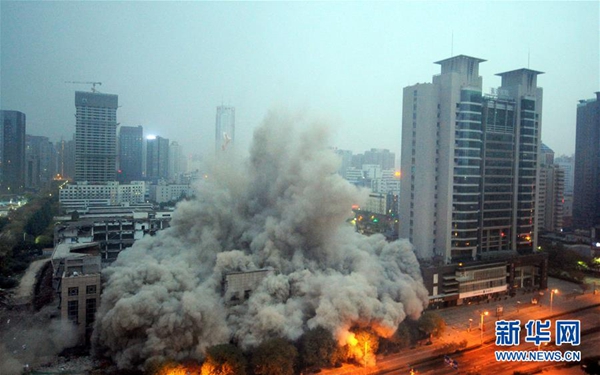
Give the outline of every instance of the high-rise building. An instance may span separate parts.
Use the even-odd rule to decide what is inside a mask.
[[[565,182],[564,171],[560,166],[554,163],[554,153],[549,147],[542,143],[540,155],[539,168],[538,200],[537,211],[538,226],[540,231],[558,232],[562,230],[563,224],[564,182]]]
[[[502,78],[502,86],[491,95],[482,96],[482,79],[477,71],[482,59],[461,55],[437,62],[441,67],[441,74],[434,76],[432,83],[418,84],[404,88],[402,139],[402,177],[400,200],[400,236],[411,239],[420,258],[439,257],[447,262],[483,258],[502,252],[529,251],[536,246],[535,190],[542,102],[542,89],[537,87],[537,71],[522,69],[499,74]]]
[[[56,143],[55,147],[57,155],[57,174],[59,174],[62,179],[74,180],[75,176],[75,137],[73,134],[73,139],[68,141],[62,140]]]
[[[116,136],[117,120],[116,113],[118,106],[118,95],[77,91],[75,95],[76,117],[76,130],[75,177],[76,181],[87,181],[91,183],[102,183],[116,180],[116,171],[117,145]]]
[[[54,178],[56,171],[57,154],[54,145],[49,141],[48,137],[40,136],[26,135],[26,168],[25,172],[26,182],[25,184],[27,188],[38,188],[46,186]]]
[[[587,100],[581,100],[577,107],[575,170],[573,213],[573,224],[575,228],[584,229],[589,229],[600,226],[600,92],[596,92],[596,98]]]
[[[24,177],[25,173],[25,155],[26,123],[26,117],[24,113],[18,111],[8,110],[0,110],[0,123],[2,127],[0,129],[0,193],[6,193],[10,194],[19,193],[23,190],[25,181]]]
[[[156,181],[163,179],[168,179],[169,153],[169,139],[158,136],[151,135],[147,137],[146,148],[146,179]]]
[[[119,161],[118,180],[122,183],[128,183],[132,181],[138,181],[142,180],[143,176],[143,130],[142,126],[133,127],[131,126],[121,126],[119,130]]]
[[[391,170],[395,168],[395,153],[391,152],[387,149],[373,149],[364,152],[363,164],[376,164],[380,166],[382,170]]]
[[[346,171],[351,167],[352,159],[352,151],[348,150],[335,149],[334,151],[336,155],[340,156],[340,165],[338,169],[338,175],[339,173],[342,177],[346,178]]]
[[[184,173],[183,166],[183,154],[181,145],[176,141],[172,141],[169,147],[169,155],[168,162],[169,160],[168,175],[170,181],[176,181],[180,175]]]
[[[223,105],[217,107],[216,120],[215,145],[215,152],[218,153],[233,147],[235,140],[235,108],[230,106],[221,106]]]
[[[572,196],[574,188],[574,157],[572,156],[563,155],[555,158],[555,164],[559,165],[564,171],[565,175],[565,195],[568,195]]]

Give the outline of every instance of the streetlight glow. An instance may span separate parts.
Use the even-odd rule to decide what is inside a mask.
[[[484,321],[484,316],[490,315],[488,311],[484,311],[480,313],[480,340],[482,345],[483,343],[483,339]]]
[[[559,292],[558,289],[552,289],[551,291],[550,300],[551,314],[553,311],[553,296],[556,292],[556,294]]]

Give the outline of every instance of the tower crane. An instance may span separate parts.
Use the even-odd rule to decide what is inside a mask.
[[[96,85],[102,85],[102,83],[100,82],[82,81],[67,81],[64,83],[81,84],[90,84],[92,85],[91,92],[95,93],[97,92],[96,87]]]

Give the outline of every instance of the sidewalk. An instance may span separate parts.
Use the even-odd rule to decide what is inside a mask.
[[[398,354],[386,357],[378,357],[377,366],[363,368],[347,364],[338,369],[323,369],[321,374],[349,375],[353,374],[360,375],[375,374],[390,369],[417,363],[433,357],[439,356],[444,345],[451,343],[457,343],[467,339],[467,348],[475,347],[481,344],[482,338],[484,342],[495,339],[495,320],[521,320],[522,325],[531,319],[546,319],[588,306],[600,305],[600,288],[598,294],[594,295],[591,289],[580,295],[574,296],[574,290],[580,291],[579,285],[554,278],[548,278],[548,288],[541,297],[538,292],[520,293],[513,297],[508,297],[495,302],[459,306],[435,311],[445,319],[447,326],[443,336],[433,340],[433,345],[418,347],[414,349],[405,349]],[[481,317],[480,313],[486,311],[490,314],[484,317],[484,331],[482,336],[479,327]],[[550,305],[550,293],[551,289],[558,289],[558,293],[554,294],[552,304],[552,312]],[[496,317],[496,306],[502,306],[503,312],[502,317]],[[538,304],[531,304],[531,298],[538,298]],[[472,319],[471,329],[469,332],[469,319]]]

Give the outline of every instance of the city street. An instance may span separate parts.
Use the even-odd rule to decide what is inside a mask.
[[[407,349],[398,354],[385,357],[379,357],[377,365],[366,369],[350,365],[346,365],[340,369],[324,370],[323,374],[409,374],[410,366],[414,367],[418,374],[484,374],[491,370],[499,374],[511,374],[515,371],[530,371],[543,368],[545,374],[584,374],[578,367],[560,368],[548,362],[527,363],[509,362],[500,363],[495,360],[494,351],[499,349],[495,345],[495,320],[520,320],[522,325],[531,319],[550,319],[551,317],[563,319],[580,319],[582,332],[600,326],[600,293],[594,294],[594,287],[583,293],[577,284],[555,279],[549,277],[549,288],[541,295],[537,292],[519,293],[515,296],[485,303],[436,310],[447,322],[446,332],[440,338],[434,339],[433,345]],[[593,332],[582,335],[580,346],[567,349],[563,345],[562,350],[581,350],[582,358],[593,355],[600,355],[600,333]],[[458,363],[458,371],[444,364],[442,349],[445,344],[460,342],[464,340],[468,342],[466,352],[451,355]],[[521,345],[515,349],[522,350],[538,350],[530,344],[525,344],[521,338]],[[484,332],[479,329],[483,312]],[[502,311],[501,316],[496,316],[499,305]],[[552,296],[552,304],[550,290],[558,290]],[[530,303],[533,298],[539,301],[535,304]],[[558,350],[556,347],[541,349]]]

